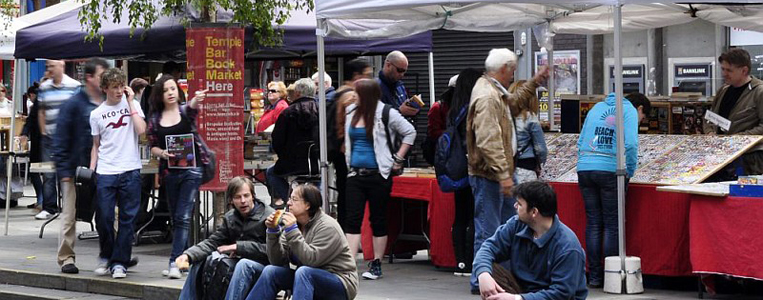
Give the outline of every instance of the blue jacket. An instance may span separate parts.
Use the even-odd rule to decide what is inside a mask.
[[[90,162],[90,157],[93,141],[89,119],[91,111],[95,109],[98,105],[93,103],[83,87],[61,106],[58,116],[56,133],[53,138],[53,149],[52,158],[56,165],[56,170],[59,178],[73,177],[77,166],[89,166]]]
[[[498,228],[495,234],[484,242],[475,255],[473,266],[473,271],[477,276],[485,272],[492,274],[492,262],[510,261],[511,271],[519,285],[525,293],[520,295],[526,300],[557,299],[586,299],[588,292],[586,287],[585,266],[585,254],[574,232],[565,225],[555,216],[551,228],[542,236],[538,239],[534,239],[532,229],[526,224],[520,221],[514,216]]]
[[[578,148],[578,154],[577,171],[603,171],[616,172],[616,140],[615,93],[610,93],[605,101],[598,103],[588,112],[577,144]],[[623,101],[624,113],[624,134],[626,167],[628,176],[632,178],[637,167],[638,159],[638,111],[625,97]]]
[[[402,103],[404,103],[408,98],[407,91],[401,79],[396,82],[390,82],[388,78],[384,74],[381,70],[378,75],[377,81],[381,87],[382,93],[381,101],[386,104],[390,105],[394,108],[398,109]],[[416,108],[420,108],[418,104],[414,101],[410,103]]]
[[[525,118],[520,114],[515,120],[516,127],[517,151],[524,150],[518,155],[517,159],[526,159],[535,157],[541,165],[546,162],[548,151],[544,136],[543,130],[540,124],[537,114],[528,112]]]

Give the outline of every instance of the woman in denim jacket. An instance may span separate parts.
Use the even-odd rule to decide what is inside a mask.
[[[545,141],[543,131],[538,118],[539,108],[539,102],[536,96],[528,101],[520,101],[511,103],[511,110],[515,123],[517,142],[516,167],[515,172],[516,184],[537,180],[540,175],[542,165],[546,162],[548,151]],[[516,87],[524,84],[524,80],[520,80],[510,86],[509,90],[512,94],[516,91]]]
[[[202,182],[202,160],[207,159],[203,147],[199,146],[200,138],[196,130],[196,117],[198,113],[199,103],[203,101],[206,94],[206,90],[198,92],[188,104],[179,104],[185,102],[185,95],[178,87],[177,83],[171,75],[164,75],[155,84],[151,91],[150,100],[151,104],[147,134],[151,148],[151,153],[160,159],[160,165],[159,172],[162,185],[166,190],[166,196],[169,202],[173,223],[173,244],[169,262],[169,268],[162,274],[172,279],[181,279],[181,274],[174,260],[185,250],[188,239],[191,218],[197,192]],[[189,135],[193,136],[193,143],[194,151],[184,157],[177,157],[169,152],[167,148],[167,137],[173,135]]]

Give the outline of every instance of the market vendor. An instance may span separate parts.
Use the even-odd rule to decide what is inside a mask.
[[[711,108],[713,112],[730,121],[730,127],[726,131],[716,125],[705,121],[704,132],[710,134],[732,135],[736,134],[747,135],[763,135],[763,81],[750,75],[751,61],[749,53],[745,49],[735,48],[724,53],[718,58],[725,83],[717,92]],[[763,174],[763,145],[757,145],[729,167],[715,176],[715,180],[733,180],[738,175],[754,175]]]

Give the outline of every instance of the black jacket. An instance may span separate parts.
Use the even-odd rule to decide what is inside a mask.
[[[265,220],[274,210],[270,207],[255,199],[255,208],[253,213],[244,218],[235,208],[225,214],[222,225],[207,239],[192,247],[183,252],[189,256],[190,263],[203,262],[209,254],[217,250],[217,247],[236,243],[237,247],[236,254],[244,258],[256,261],[264,265],[269,265],[266,243],[266,231]]]
[[[319,174],[318,163],[319,155],[320,151],[317,137],[318,133],[318,110],[316,102],[313,97],[303,97],[291,103],[289,107],[281,113],[275,125],[272,135],[272,148],[279,157],[274,167],[274,173],[279,176],[314,174]],[[310,165],[308,165],[308,156],[310,159]]]
[[[22,131],[21,135],[26,136],[31,143],[29,151],[29,161],[32,163],[41,161],[41,135],[39,127],[38,118],[39,105],[36,101],[28,112],[28,116],[24,125]]]

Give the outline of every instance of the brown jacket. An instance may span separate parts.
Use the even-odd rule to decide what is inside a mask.
[[[726,134],[755,135],[763,135],[763,81],[753,77],[747,89],[743,91],[736,104],[731,111],[729,117],[731,124],[729,130]],[[711,108],[713,112],[718,113],[723,98],[730,85],[724,85],[718,92],[714,99]],[[704,122],[704,133],[717,132],[717,126],[710,123]],[[763,150],[763,145],[758,145],[754,150]]]
[[[299,265],[308,266],[325,270],[336,275],[344,286],[348,299],[354,299],[357,293],[358,281],[357,269],[354,257],[350,253],[348,243],[340,226],[332,217],[319,210],[301,230],[294,230],[287,233],[267,234],[267,252],[271,265],[286,266],[291,262],[290,254],[297,258]]]
[[[516,151],[516,138],[514,134],[514,126],[509,107],[510,101],[529,101],[533,96],[538,85],[531,79],[522,86],[518,88],[516,93],[505,95],[503,91],[491,81],[487,75],[483,75],[476,83],[472,91],[467,118],[467,147],[469,170],[469,175],[483,177],[495,181],[501,181],[512,177],[514,169],[514,155]]]

